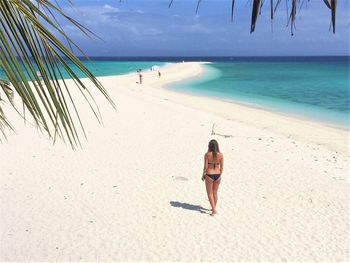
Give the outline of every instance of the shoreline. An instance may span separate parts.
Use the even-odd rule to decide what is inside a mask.
[[[231,99],[227,99],[220,97],[209,96],[198,94],[193,93],[195,92],[176,91],[176,90],[169,87],[164,87],[164,88],[188,95],[196,97],[196,96],[219,101],[236,105],[253,109],[266,112],[272,114],[274,114],[292,119],[294,120],[306,122],[313,124],[311,123],[318,125],[333,129],[344,131],[350,131],[347,127],[340,124],[339,125],[325,121],[320,120],[318,119],[314,119],[306,117],[302,117],[301,115],[290,113],[283,111],[279,111],[278,109],[274,109],[263,106],[250,104],[237,100]]]
[[[324,130],[328,135],[320,138],[316,135],[315,142],[322,145],[324,141],[330,141],[330,145],[335,144],[331,141],[338,140],[339,142],[346,141],[346,138],[350,138],[348,130],[341,127],[335,127],[330,124],[315,120],[311,120],[308,118],[303,118],[299,116],[290,115],[286,113],[278,111],[274,111],[264,108],[255,107],[252,105],[247,105],[243,103],[228,101],[221,99],[198,94],[187,93],[182,91],[178,91],[166,86],[172,83],[171,81],[160,84],[156,83],[152,83],[154,89],[160,89],[174,94],[178,94],[177,102],[178,102],[192,108],[198,108],[199,110],[212,112],[210,108],[207,104],[214,104],[216,109],[225,108],[223,111],[217,110],[215,113],[222,117],[229,119],[235,119],[227,115],[227,108],[231,112],[240,111],[241,115],[235,114],[236,120],[241,121],[240,117],[245,115],[245,112],[249,112],[250,120],[246,118],[243,122],[249,123],[251,125],[255,125],[254,120],[259,120],[260,124],[258,125],[265,125],[263,119],[267,117],[274,122],[278,123],[282,121],[284,125],[278,128],[274,127],[275,130],[279,130],[281,133],[293,135],[293,134],[298,137],[304,137],[308,139],[313,136],[319,131]],[[199,62],[191,62],[198,64],[200,69],[197,70],[194,75],[191,75],[190,78],[196,78],[203,72],[203,68]],[[305,134],[294,133],[293,125],[297,125],[299,130],[304,130]],[[186,81],[187,77],[176,79],[176,82]],[[346,149],[341,152],[349,154],[348,150]],[[333,138],[331,137],[337,133],[338,138]],[[256,114],[261,115],[260,119],[255,117]],[[310,131],[307,129],[317,129],[317,131]],[[337,149],[342,148],[340,142]],[[183,97],[187,97],[186,101]]]
[[[252,109],[278,115],[278,116],[290,118],[292,120],[300,121],[325,127],[326,128],[334,129],[344,131],[349,131],[349,127],[345,125],[333,123],[328,121],[309,117],[304,117],[297,113],[289,112],[285,111],[275,108],[271,108],[267,106],[261,105],[254,105],[247,102],[241,101],[238,99],[226,99],[222,97],[214,96],[210,96],[189,91],[183,90],[178,90],[174,88],[169,87],[168,85],[173,85],[174,82],[179,83],[183,81],[187,81],[193,79],[197,79],[206,69],[202,66],[199,72],[198,70],[195,74],[188,77],[179,78],[173,81],[169,81],[169,83],[165,83],[161,88],[178,93],[194,97],[200,97],[237,105],[242,107],[246,107]],[[138,75],[134,72],[129,72],[131,73],[104,76],[100,76],[96,78],[104,78],[119,77],[128,76],[130,77]],[[169,62],[168,64],[164,65],[159,68],[161,70],[172,65],[178,64],[182,64],[182,62]],[[184,63],[191,63],[206,64],[210,64],[213,62],[205,61],[188,61]],[[153,73],[147,69],[142,73],[147,74]]]
[[[224,108],[226,110],[215,110],[215,114],[221,117],[247,123],[249,125],[256,126],[256,122],[261,126],[269,126],[272,130],[277,131],[282,134],[287,134],[308,140],[312,137],[314,137],[313,141],[318,144],[325,144],[333,150],[335,149],[344,153],[350,154],[348,150],[343,147],[342,142],[349,138],[350,140],[350,134],[348,130],[341,127],[332,126],[331,124],[307,118],[303,118],[299,115],[295,116],[284,112],[270,110],[266,108],[261,108],[250,105],[244,103],[228,101],[218,98],[197,94],[193,94],[189,92],[181,91],[167,87],[173,83],[198,78],[205,68],[200,65],[204,64],[208,64],[208,62],[180,62],[176,63],[170,63],[160,68],[160,70],[167,72],[170,68],[171,74],[167,76],[163,75],[161,79],[152,77],[155,73],[148,70],[143,72],[144,78],[149,78],[144,85],[147,88],[143,89],[144,94],[151,90],[150,96],[158,97],[163,96],[163,94],[157,94],[160,90],[167,93],[171,93],[174,101],[185,106],[207,112],[213,113],[212,109],[207,104],[214,104],[216,109]],[[108,76],[98,77],[103,81],[109,81],[112,79],[121,79],[125,78],[137,79],[137,73],[128,73],[130,74]],[[278,123],[283,122],[283,126],[264,124],[264,118],[267,118],[274,123]],[[292,125],[297,125],[297,130],[304,130],[305,134],[299,132],[295,133]],[[241,114],[235,114],[233,118],[226,113],[229,112],[234,112],[237,111]],[[327,135],[319,137],[317,131],[325,131]],[[185,73],[181,71],[181,65],[186,65],[187,68]],[[250,116],[244,120],[240,120],[241,116]],[[338,138],[332,138],[335,134]],[[254,115],[261,115],[259,118]],[[333,142],[338,140],[338,144]],[[312,131],[308,129],[317,129]],[[338,146],[334,147],[335,143]],[[190,66],[190,70],[187,69]]]
[[[298,120],[318,124],[326,127],[340,130],[345,131],[349,131],[349,123],[346,125],[316,118],[308,117],[304,117],[300,114],[286,111],[276,108],[271,107],[248,102],[241,101],[235,98],[226,98],[218,96],[213,96],[197,93],[194,91],[188,91],[181,89],[181,90],[167,86],[167,85],[171,85],[174,83],[171,83],[164,86],[164,88],[192,96],[197,96],[217,100],[224,102],[242,106],[245,107],[263,111]],[[188,79],[181,80],[175,82],[180,82],[198,78],[202,74],[204,74],[206,69],[202,67],[202,72],[195,76],[191,77]],[[209,64],[207,63],[200,63],[203,64]]]

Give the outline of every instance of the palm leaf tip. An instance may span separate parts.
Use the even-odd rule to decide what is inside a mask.
[[[254,0],[252,8],[251,25],[250,33],[253,33],[254,32],[257,19],[259,13],[260,5],[260,0]]]
[[[233,21],[234,15],[234,10],[235,0],[232,0],[231,7],[231,23]]]
[[[272,21],[274,17],[274,10],[273,5],[274,7],[273,0],[270,0],[270,14],[271,12],[270,17]]]
[[[197,1],[196,14],[198,14],[199,7],[201,2],[201,0],[199,0]]]
[[[336,12],[337,0],[323,0],[325,4],[331,11],[331,25],[333,33],[334,34],[335,34],[336,22]]]
[[[331,8],[332,18],[331,18],[332,20],[333,34],[335,34],[336,20],[336,12],[337,0],[332,0],[331,4]]]
[[[13,103],[13,99],[14,95],[13,89],[10,87],[11,83],[9,81],[0,79],[0,86],[9,100]],[[1,96],[1,92],[0,94],[0,101],[4,101],[3,100]]]
[[[329,2],[327,1],[329,0],[323,0],[326,5],[330,10],[331,8],[331,6]]]

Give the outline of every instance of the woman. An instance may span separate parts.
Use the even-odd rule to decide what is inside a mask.
[[[206,189],[208,197],[212,210],[211,216],[213,216],[217,213],[216,206],[218,198],[217,194],[221,179],[221,175],[223,170],[224,158],[222,153],[220,153],[218,144],[216,140],[211,140],[208,146],[208,150],[204,157],[204,165],[203,174],[205,174],[205,179]]]

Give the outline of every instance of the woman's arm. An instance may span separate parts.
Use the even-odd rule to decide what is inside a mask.
[[[205,154],[204,157],[204,164],[203,173],[207,173],[206,172],[208,168],[207,154]]]
[[[221,156],[222,154],[220,161],[220,174],[222,174],[224,165],[224,157],[222,153]]]

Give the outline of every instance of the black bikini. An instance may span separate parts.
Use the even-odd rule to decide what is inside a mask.
[[[214,181],[218,180],[220,178],[221,174],[208,174],[206,175]]]
[[[221,174],[207,174],[207,176],[208,176],[214,181],[218,180],[220,178]],[[214,165],[214,170],[216,165],[220,165],[220,163],[212,163],[208,162],[208,166],[209,164]]]

